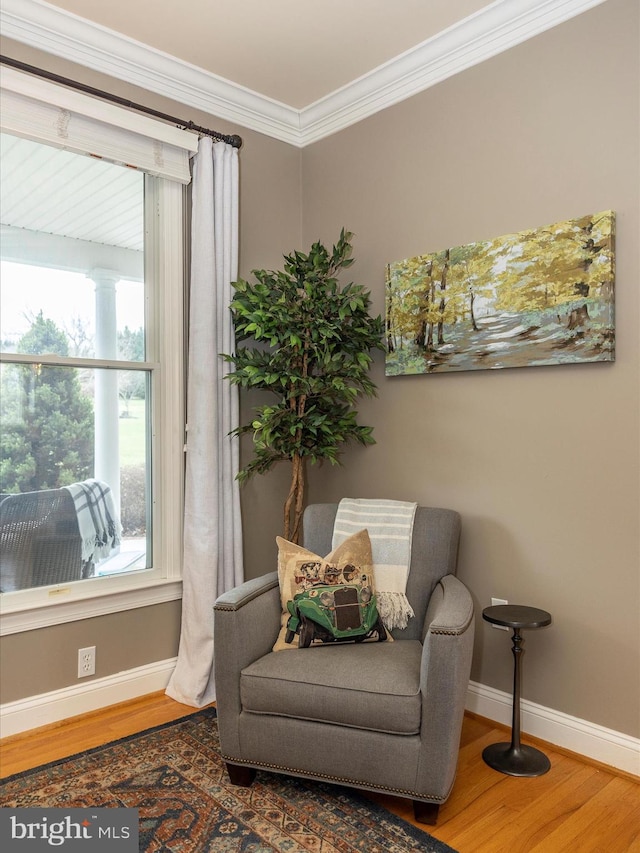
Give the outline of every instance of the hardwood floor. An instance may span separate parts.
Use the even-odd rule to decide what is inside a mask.
[[[464,722],[456,783],[449,800],[441,807],[437,827],[422,827],[461,853],[623,853],[640,853],[640,780],[524,737],[522,741],[537,744],[550,757],[552,768],[545,776],[527,779],[506,776],[491,769],[482,761],[481,752],[487,744],[508,739],[504,728],[474,715],[466,715]],[[161,692],[97,712],[0,740],[0,774],[6,776],[67,756],[192,713],[194,708],[174,702]],[[414,823],[411,802],[388,796],[369,795],[406,820]]]

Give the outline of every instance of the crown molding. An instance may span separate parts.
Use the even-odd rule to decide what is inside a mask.
[[[602,0],[497,0],[492,4],[305,108],[300,111],[300,146],[308,145],[377,113],[570,19],[606,1]]]
[[[599,5],[607,0],[497,0],[478,12],[312,104],[300,110],[265,96],[40,0],[3,0],[0,12],[0,27],[4,36],[172,99],[177,102],[293,145],[303,147],[337,132]]]
[[[299,145],[299,111],[121,34],[39,0],[2,0],[0,11],[0,30],[3,36],[169,98],[177,102],[295,145]]]

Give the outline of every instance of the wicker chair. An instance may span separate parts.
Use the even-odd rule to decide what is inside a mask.
[[[83,563],[81,553],[81,542],[74,502],[69,492],[63,488],[2,496],[0,504],[0,592],[7,592],[41,586],[71,582],[92,576],[94,572],[94,562]]]

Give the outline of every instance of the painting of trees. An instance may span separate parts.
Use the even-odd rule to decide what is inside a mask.
[[[614,212],[607,211],[539,228],[453,248],[389,264],[386,271],[386,375],[603,361],[615,360],[614,301]]]

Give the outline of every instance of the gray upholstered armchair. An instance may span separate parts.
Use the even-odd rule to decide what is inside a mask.
[[[448,798],[454,782],[471,658],[474,626],[472,596],[455,576],[460,526],[459,514],[449,510],[419,507],[415,515],[407,596],[416,614],[405,630],[393,630],[394,642],[326,645],[317,650],[299,649],[271,652],[280,627],[281,608],[277,572],[249,581],[220,597],[214,606],[215,672],[221,750],[234,784],[251,785],[256,768],[412,798],[418,821],[435,824],[439,806]],[[318,504],[307,507],[304,519],[304,546],[318,555],[330,553],[337,504]]]

